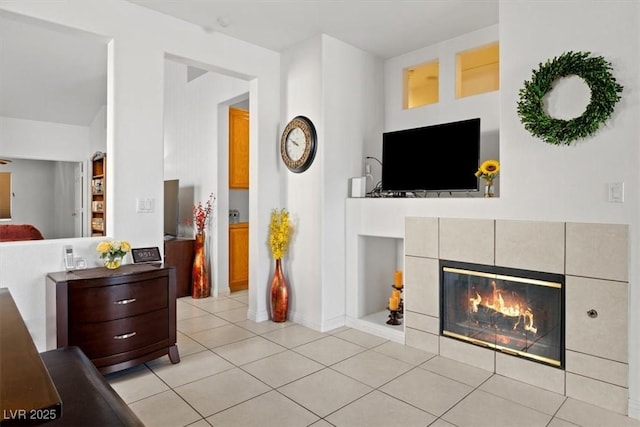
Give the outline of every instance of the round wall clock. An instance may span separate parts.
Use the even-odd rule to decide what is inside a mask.
[[[281,156],[284,163],[293,173],[300,173],[306,171],[312,163],[316,153],[317,137],[315,128],[312,122],[306,116],[297,116],[290,121],[285,128],[281,136],[280,149]]]

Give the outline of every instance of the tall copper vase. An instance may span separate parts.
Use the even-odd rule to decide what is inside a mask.
[[[274,274],[271,284],[271,304],[272,322],[286,322],[288,309],[288,290],[286,281],[282,270],[281,259],[276,259],[276,262]]]
[[[195,241],[195,251],[192,275],[192,297],[196,299],[209,297],[211,292],[207,266],[207,262],[205,248],[205,233],[197,233]]]

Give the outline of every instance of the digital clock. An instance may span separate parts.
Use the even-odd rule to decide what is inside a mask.
[[[134,263],[141,263],[158,262],[162,261],[161,255],[158,247],[151,247],[147,248],[132,248],[132,255]]]

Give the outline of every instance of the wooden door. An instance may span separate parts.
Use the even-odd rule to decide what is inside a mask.
[[[249,189],[249,112],[245,110],[229,107],[229,189]]]
[[[229,224],[229,286],[231,292],[248,289],[249,267],[248,256],[249,250],[248,241],[249,243],[248,232],[249,232],[248,223]]]

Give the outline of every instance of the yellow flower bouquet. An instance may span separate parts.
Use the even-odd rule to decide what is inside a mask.
[[[497,176],[500,170],[500,165],[499,161],[495,160],[485,160],[480,166],[474,175],[486,181],[486,185],[484,191],[484,197],[494,197],[493,181]]]
[[[269,239],[269,243],[274,260],[282,259],[287,250],[290,237],[291,228],[289,218],[289,212],[285,209],[278,210],[273,210],[271,214]]]
[[[485,160],[480,166],[475,174],[475,176],[485,180],[487,184],[491,185],[498,174],[500,169],[500,165],[499,161],[495,160]]]
[[[96,248],[99,254],[100,259],[103,259],[104,266],[110,269],[116,269],[120,267],[123,257],[131,250],[131,246],[129,242],[125,240],[119,241],[115,241],[103,241],[98,244]]]

